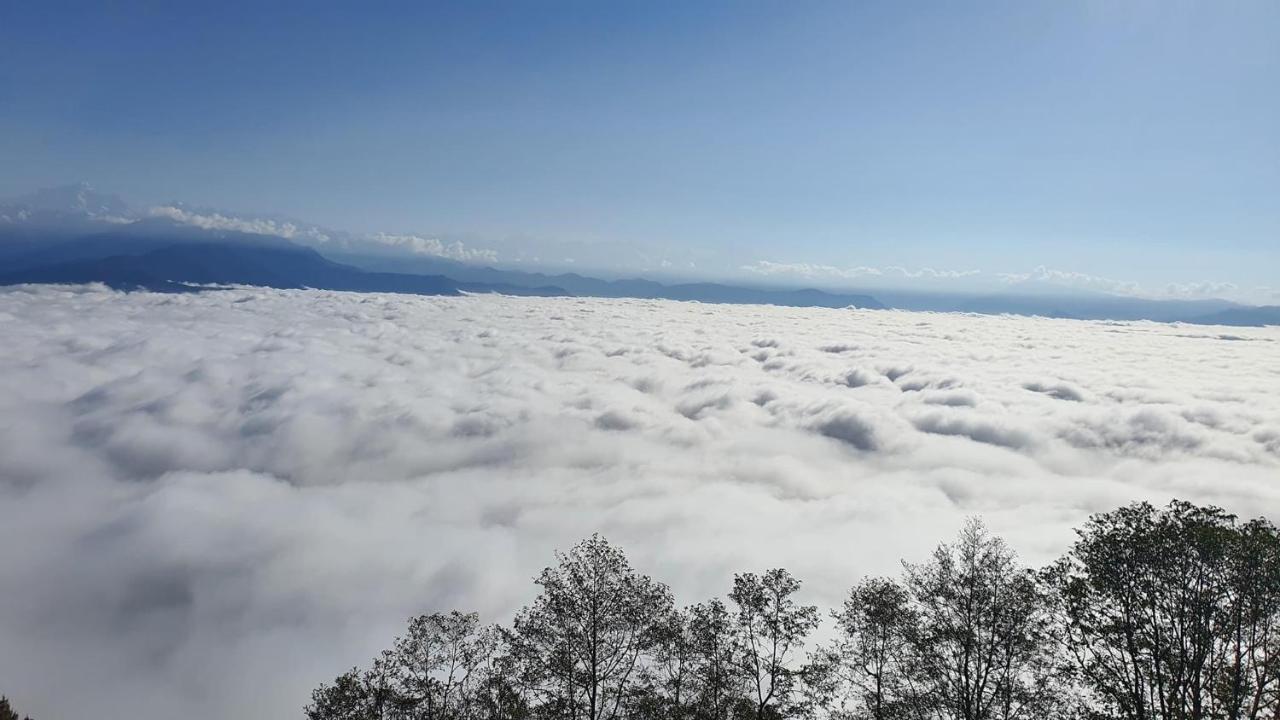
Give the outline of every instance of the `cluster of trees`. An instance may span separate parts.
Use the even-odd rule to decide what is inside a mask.
[[[536,579],[541,594],[506,627],[482,626],[477,615],[454,612],[414,618],[405,634],[366,669],[355,668],[315,690],[305,713],[310,720],[669,720],[776,720],[798,718],[841,720],[1171,720],[1280,718],[1280,532],[1266,520],[1240,521],[1220,509],[1176,501],[1161,509],[1142,502],[1090,518],[1065,556],[1044,570],[1022,567],[1006,544],[975,520],[922,564],[905,564],[901,577],[864,579],[852,588],[823,643],[813,642],[822,617],[817,608],[797,601],[801,582],[782,569],[737,575],[726,598],[678,608],[666,586],[632,569],[622,551],[595,535],[562,555]]]

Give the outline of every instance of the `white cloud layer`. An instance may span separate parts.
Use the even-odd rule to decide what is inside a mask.
[[[683,602],[725,592],[733,572],[784,565],[806,581],[808,599],[833,607],[855,578],[895,571],[899,558],[918,559],[977,512],[1035,564],[1057,555],[1085,515],[1139,498],[1213,501],[1245,514],[1280,516],[1280,371],[1275,367],[1280,331],[898,312],[711,305],[657,301],[375,295],[247,289],[193,295],[121,294],[93,288],[16,288],[0,294],[0,561],[0,677],[19,707],[37,717],[270,718],[297,716],[310,688],[383,648],[412,613],[457,607],[501,621],[533,595],[532,576],[559,549],[598,529],[625,547],[638,567],[668,581]]]

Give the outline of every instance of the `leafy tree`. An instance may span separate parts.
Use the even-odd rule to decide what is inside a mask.
[[[819,624],[817,607],[798,605],[793,597],[802,584],[784,569],[772,569],[760,576],[750,573],[736,575],[730,598],[736,607],[734,657],[735,666],[745,679],[754,705],[751,716],[757,720],[785,717],[790,710],[803,671],[797,665],[797,657],[802,650],[806,638]]]
[[[33,720],[28,716],[24,716],[20,717],[12,708],[10,702],[7,697],[0,695],[0,720]]]
[[[819,653],[813,674],[815,694],[834,718],[885,720],[937,718],[941,720],[1010,720],[1061,717],[1070,710],[1070,692],[1054,653],[1049,605],[1031,572],[1018,566],[1014,555],[1000,539],[990,535],[979,521],[969,521],[954,544],[941,544],[927,563],[906,565],[902,583],[876,578],[855,585],[840,612],[836,613],[837,638]]]
[[[671,616],[673,603],[668,588],[633,570],[623,552],[596,534],[559,557],[559,565],[545,569],[535,582],[543,589],[536,601],[517,616],[508,635],[511,652],[521,668],[522,678],[541,701],[541,712],[549,717],[594,720],[628,717],[632,707],[647,700],[651,689],[644,672],[644,663],[658,648],[666,619]]]
[[[1196,718],[1255,719],[1280,715],[1280,536],[1273,525],[1261,519],[1242,525],[1222,509],[1175,501],[1161,510],[1141,502],[1090,518],[1069,553],[1045,574],[1057,592],[1063,646],[1096,704],[1106,717],[1140,720]]]
[[[496,650],[498,640],[496,630],[480,627],[478,614],[454,612],[419,616],[410,620],[408,634],[395,642],[392,667],[396,693],[396,704],[414,717],[423,720],[450,720],[473,717],[481,700],[480,695],[486,681],[484,672]]]
[[[355,668],[337,677],[332,685],[323,684],[312,692],[312,702],[303,710],[309,720],[390,720],[399,716],[390,683],[387,659],[390,653],[384,653],[375,661],[372,669],[365,671]]]
[[[747,690],[746,678],[738,671],[735,652],[736,621],[719,598],[693,606],[689,609],[689,638],[693,655],[691,671],[691,693],[694,699],[694,717],[698,720],[724,720],[746,700]]]
[[[899,584],[889,579],[873,578],[861,582],[853,587],[841,610],[831,613],[837,624],[837,635],[831,644],[819,651],[815,666],[821,670],[811,683],[833,718],[853,720],[885,720],[913,717],[912,702],[916,694],[911,675],[913,665],[910,638],[917,621],[909,593]]]
[[[531,690],[521,682],[521,676],[515,660],[508,651],[503,640],[503,630],[494,627],[491,631],[496,644],[495,651],[484,658],[482,666],[477,670],[480,679],[476,686],[472,709],[477,720],[526,720],[535,716],[529,701]]]
[[[693,636],[693,618],[691,609],[673,611],[656,626],[655,645],[649,666],[646,671],[650,684],[648,706],[644,713],[646,716],[671,720],[694,717],[696,706],[694,669],[698,658]]]
[[[496,629],[480,627],[477,615],[452,612],[425,615],[411,619],[407,634],[395,641],[394,648],[381,653],[368,670],[353,669],[315,690],[305,712],[309,720],[492,720],[527,717],[520,692],[508,680],[515,674],[501,664]]]
[[[482,627],[476,614],[440,613],[413,618],[407,632],[365,670],[355,668],[315,690],[305,712],[309,720],[767,720],[813,716],[827,720],[1274,720],[1280,716],[1280,531],[1264,519],[1242,523],[1218,508],[1175,502],[1162,509],[1139,503],[1091,518],[1066,556],[1038,575],[1020,566],[1013,552],[975,520],[968,523],[954,543],[940,545],[926,563],[905,565],[901,580],[867,579],[855,585],[837,612],[835,639],[806,660],[804,643],[818,624],[817,608],[797,603],[800,582],[782,569],[736,575],[728,606],[717,599],[676,611],[667,587],[632,569],[623,552],[597,535],[581,542],[538,576],[541,593],[505,630]],[[6,700],[0,699],[0,720],[18,720]]]
[[[1054,660],[1049,608],[1032,572],[1017,565],[1015,555],[1002,540],[989,534],[980,520],[968,521],[954,545],[940,544],[927,564],[905,565],[905,587],[912,601],[912,624],[906,633],[916,705],[930,708],[935,716],[959,720],[1005,720],[1046,718],[1058,712],[1067,698]]]

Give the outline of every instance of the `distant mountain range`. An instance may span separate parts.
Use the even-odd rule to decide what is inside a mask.
[[[137,216],[123,200],[80,185],[37,192],[0,205],[0,284],[101,282],[115,288],[175,292],[230,285],[447,295],[467,292],[541,296],[625,297],[806,307],[898,308],[916,310],[1035,315],[1063,318],[1172,321],[1228,325],[1280,325],[1280,306],[1245,306],[1223,300],[1155,300],[1099,293],[990,295],[880,291],[877,296],[821,290],[742,286],[707,282],[666,284],[640,278],[607,280],[572,273],[548,274],[480,265],[430,255],[373,251],[350,235],[304,224],[293,240],[270,234],[195,226],[166,217]],[[307,238],[323,238],[323,242],[302,244]]]
[[[309,288],[350,291],[450,295],[466,292],[537,296],[587,296],[632,297],[799,306],[882,308],[871,296],[826,293],[818,290],[767,290],[708,283],[669,285],[643,280],[610,282],[577,276],[560,276],[566,284],[547,282],[533,274],[475,268],[459,263],[446,264],[449,274],[427,270],[412,258],[384,258],[378,267],[360,267],[325,257],[315,249],[277,236],[198,227],[163,218],[128,219],[128,207],[116,197],[100,197],[84,186],[48,191],[37,196],[0,205],[0,284],[101,282],[113,288],[171,292],[197,290],[210,285],[254,285],[279,288]]]

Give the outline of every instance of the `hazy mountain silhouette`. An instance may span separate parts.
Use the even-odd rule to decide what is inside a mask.
[[[1238,326],[1249,326],[1280,325],[1280,306],[1260,306],[1256,307],[1235,307],[1194,319],[1190,321],[1200,324],[1208,324]]]
[[[445,258],[429,257],[407,258],[360,255],[334,255],[336,259],[370,270],[395,268],[446,275],[460,280],[531,287],[548,285],[563,288],[574,296],[619,298],[624,297],[736,304],[765,304],[800,307],[861,308],[882,309],[886,306],[870,295],[828,292],[814,289],[797,290],[748,287],[715,283],[695,283],[665,284],[641,278],[606,280],[570,273],[552,275],[467,264]]]
[[[298,236],[303,245],[282,237],[199,227],[164,217],[138,217],[122,199],[80,184],[37,191],[0,204],[0,284],[102,282],[115,287],[175,291],[202,285],[246,284],[274,287],[440,294],[495,292],[518,295],[560,295],[665,299],[719,303],[749,303],[807,307],[853,307],[1029,315],[1081,319],[1177,321],[1206,324],[1247,325],[1280,324],[1280,308],[1245,306],[1225,300],[1154,300],[1096,292],[1062,291],[1048,287],[1010,294],[942,293],[881,289],[871,293],[697,282],[666,284],[643,278],[603,279],[572,273],[550,274],[464,263],[447,258],[376,249],[376,245],[348,233],[307,226],[331,241],[322,244]]]
[[[0,284],[101,282],[113,287],[172,291],[190,289],[194,286],[239,284],[275,287],[454,295],[461,291],[545,296],[554,295],[655,298],[727,303],[750,303],[803,306],[883,308],[871,296],[830,293],[817,290],[768,290],[707,283],[668,285],[641,279],[607,281],[574,274],[552,276],[473,266],[441,258],[385,257],[362,268],[328,259],[315,250],[280,237],[194,227],[163,218],[149,218],[118,225],[91,224],[93,232],[83,233],[72,194],[58,195],[73,206],[22,222],[0,224]]]
[[[31,283],[79,283],[100,282],[115,288],[166,291],[190,290],[201,285],[254,285],[279,288],[311,288],[348,291],[454,295],[462,291],[533,295],[564,295],[564,289],[550,287],[521,287],[479,283],[462,283],[437,275],[371,272],[326,259],[316,251],[277,237],[173,227],[163,222],[140,222],[112,231],[70,240],[57,240],[37,249],[4,257],[4,270],[0,271],[0,285]]]

